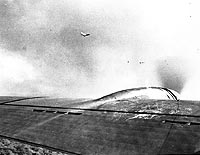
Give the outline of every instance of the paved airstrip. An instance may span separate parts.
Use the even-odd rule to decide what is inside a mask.
[[[15,99],[11,98],[6,99],[2,98],[0,105],[0,115],[1,119],[0,124],[0,137],[8,138],[32,145],[39,146],[69,154],[152,154],[189,153],[193,153],[199,149],[199,139],[200,135],[199,130],[199,113],[199,102],[190,101],[152,100],[138,100],[134,99],[114,101],[108,102],[97,108],[80,110],[80,109],[73,106],[76,105],[80,105],[80,101],[78,102],[67,99],[37,98],[30,99],[30,98],[25,99],[19,98]],[[156,115],[154,118],[146,117],[146,116]],[[138,117],[139,116],[143,116],[145,113],[145,117]],[[87,101],[83,101],[84,105]]]

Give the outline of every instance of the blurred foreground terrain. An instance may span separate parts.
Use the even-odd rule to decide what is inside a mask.
[[[0,139],[0,155],[68,155],[66,154],[57,152],[48,150],[43,148],[32,146],[25,144],[24,144],[14,141],[6,139]]]

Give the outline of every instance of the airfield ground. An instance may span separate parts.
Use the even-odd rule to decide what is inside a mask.
[[[24,144],[14,141],[6,139],[0,139],[0,155],[67,155],[67,154],[62,153],[49,150],[39,147],[32,146],[25,144]]]

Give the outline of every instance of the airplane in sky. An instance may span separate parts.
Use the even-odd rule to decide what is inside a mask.
[[[117,154],[139,155],[144,154],[154,155],[155,154],[196,154],[200,153],[200,101],[179,100],[178,93],[170,89],[161,87],[140,87],[136,88],[123,90],[107,95],[97,99],[76,99],[78,100],[63,98],[39,97],[14,97],[4,96],[0,97],[0,138],[5,138],[36,146],[58,151],[69,154],[81,155],[100,154],[102,155]]]
[[[86,37],[90,35],[91,34],[87,33],[81,32],[80,34],[84,37]]]

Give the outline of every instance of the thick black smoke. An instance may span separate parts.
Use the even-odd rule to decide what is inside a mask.
[[[181,93],[182,89],[183,89],[185,84],[186,84],[188,77],[189,74],[188,69],[187,61],[184,59],[183,59],[176,57],[170,58],[169,56],[167,59],[167,57],[163,59],[158,61],[157,66],[157,73],[161,83],[161,86],[169,88],[174,90],[180,93]]]

